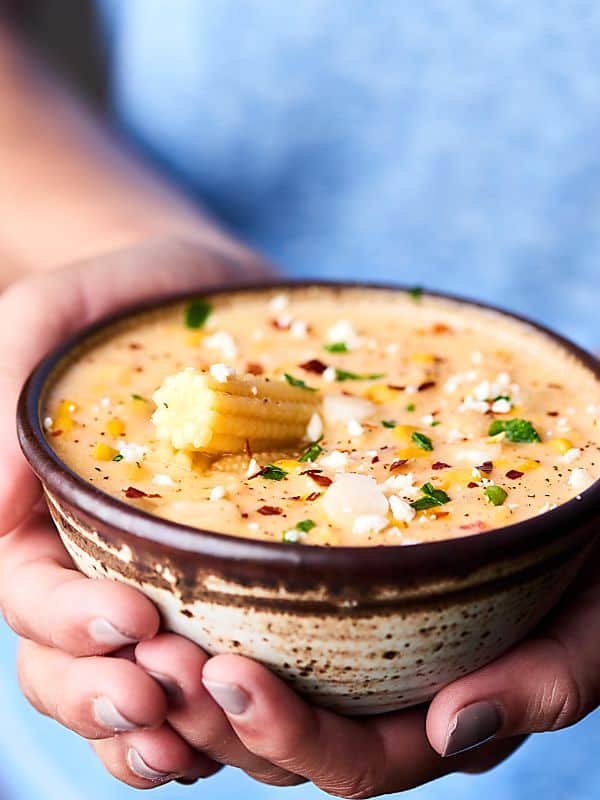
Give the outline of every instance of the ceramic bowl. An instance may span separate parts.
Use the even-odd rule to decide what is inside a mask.
[[[50,511],[65,546],[79,569],[89,577],[126,582],[151,598],[161,612],[163,627],[189,638],[210,653],[239,653],[264,663],[315,703],[352,715],[385,712],[425,702],[446,684],[492,661],[526,635],[557,602],[583,562],[600,527],[600,480],[580,496],[549,512],[504,528],[447,541],[380,548],[322,547],[273,543],[239,538],[186,527],[142,512],[92,487],[60,461],[47,442],[41,426],[40,407],[56,373],[118,320],[149,309],[144,305],[82,331],[41,363],[24,387],[18,408],[18,430],[23,451],[42,483]],[[600,367],[594,358],[549,331],[545,332],[600,376]],[[152,304],[157,308],[182,296]]]

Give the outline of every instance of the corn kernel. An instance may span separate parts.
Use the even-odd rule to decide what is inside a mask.
[[[377,404],[383,404],[388,402],[392,402],[398,399],[399,395],[399,390],[396,390],[385,384],[375,384],[368,387],[363,393],[363,397]]]
[[[412,459],[421,458],[430,455],[430,453],[416,446],[410,446],[397,451],[398,459]]]
[[[522,472],[529,472],[535,470],[541,466],[540,462],[532,459],[524,459],[520,460],[514,468],[515,469]]]
[[[458,468],[456,469],[445,471],[444,479],[448,482],[448,486],[454,486],[456,485],[465,486],[474,481],[478,480],[473,474],[473,468]]]
[[[99,461],[110,461],[118,454],[117,450],[104,443],[100,442],[95,445],[92,455],[95,459]]]
[[[107,431],[112,437],[117,438],[123,435],[125,429],[125,425],[123,421],[117,418],[112,418],[107,422],[106,429]]]
[[[56,411],[52,428],[52,432],[60,432],[65,433],[71,431],[75,425],[75,421],[72,415],[76,413],[79,409],[78,405],[71,400],[64,400],[59,403]]]
[[[133,483],[146,480],[150,478],[150,473],[144,466],[129,462],[125,466],[125,472],[127,479]]]
[[[186,338],[186,344],[191,347],[195,347],[199,345],[202,341],[205,335],[204,332],[198,331],[195,331],[187,333]]]
[[[571,441],[565,438],[557,438],[549,441],[549,444],[554,450],[563,455],[573,448],[573,445]]]
[[[296,460],[290,459],[280,459],[276,461],[275,460],[274,465],[288,472],[290,472],[302,467],[303,465],[302,463]]]
[[[393,430],[393,436],[401,442],[404,443],[410,443],[411,441],[412,433],[417,430],[414,426],[406,425],[397,425]]]
[[[409,361],[416,363],[428,364],[432,364],[436,363],[436,356],[432,354],[428,353],[414,353],[409,356]]]

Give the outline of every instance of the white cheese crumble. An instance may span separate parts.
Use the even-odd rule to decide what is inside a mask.
[[[142,461],[147,452],[148,447],[132,442],[127,442],[121,439],[117,444],[119,449],[119,453],[122,457],[123,461],[130,463],[134,463]]]
[[[354,521],[352,528],[352,532],[355,534],[362,535],[370,533],[377,533],[384,529],[388,525],[388,521],[386,517],[377,515],[359,515]]]
[[[346,320],[340,320],[327,330],[327,338],[330,343],[345,343],[350,350],[355,349],[362,344],[362,339],[358,335],[352,324]]]
[[[571,463],[579,458],[581,454],[580,448],[571,448],[563,455],[558,458],[559,461],[565,463]]]
[[[395,342],[389,344],[385,347],[385,351],[387,355],[393,355],[397,354],[399,347],[399,345]]]
[[[493,402],[491,409],[494,413],[500,413],[502,414],[510,412],[512,404],[508,399],[502,398]]]
[[[389,507],[388,501],[373,477],[354,473],[343,473],[336,475],[334,482],[328,487],[323,496],[322,501],[323,510],[334,523],[347,527],[353,524],[356,519],[363,516],[385,518]]]
[[[323,414],[326,420],[331,423],[343,422],[348,423],[352,421],[362,422],[374,413],[376,409],[375,405],[369,401],[363,398],[340,395],[326,395],[323,400]]]
[[[357,437],[361,436],[364,432],[363,426],[355,419],[350,419],[347,424],[347,429],[349,436],[353,437]]]
[[[261,529],[259,523],[255,522],[251,522],[247,524],[248,531],[249,530],[255,532],[257,532]]]
[[[220,383],[225,383],[232,377],[236,375],[235,369],[223,363],[216,363],[210,366],[209,371],[211,376]]]
[[[315,412],[311,417],[307,426],[306,433],[307,439],[311,442],[315,442],[319,440],[323,434],[323,423],[319,414]]]
[[[389,500],[391,512],[395,520],[405,523],[410,523],[417,513],[408,502],[396,496],[392,496]]]
[[[101,397],[100,404],[103,408],[109,408],[111,404],[111,398],[106,396],[102,398]]]
[[[323,380],[330,383],[335,382],[337,374],[335,368],[329,367],[325,369],[322,375]]]
[[[246,474],[247,478],[252,476],[259,472],[261,468],[258,462],[253,458],[249,462]]]
[[[217,485],[211,490],[210,495],[210,501],[217,501],[222,499],[226,496],[226,492],[225,487],[221,485]]]
[[[570,486],[578,490],[583,489],[589,485],[590,481],[590,476],[588,472],[585,468],[574,468],[569,478],[568,482]]]
[[[50,416],[46,416],[43,421],[43,426],[45,430],[50,430],[53,426],[53,420]]]
[[[381,488],[387,492],[393,492],[398,494],[403,497],[412,499],[418,496],[420,492],[419,488],[414,484],[414,478],[412,473],[408,473],[390,477],[383,483]]]
[[[291,323],[290,329],[290,333],[292,337],[296,338],[301,339],[306,337],[308,332],[308,323],[302,320],[296,320]]]
[[[281,293],[276,295],[272,297],[269,303],[269,309],[274,313],[278,314],[285,310],[289,304],[289,296],[285,294]]]
[[[225,331],[218,331],[212,335],[204,338],[203,341],[203,345],[210,349],[219,350],[225,359],[229,361],[235,359],[238,354],[238,348],[232,335]]]
[[[165,474],[155,474],[152,479],[152,483],[164,487],[173,486],[176,484],[173,480],[169,475]]]
[[[296,543],[300,540],[301,536],[301,532],[295,529],[291,529],[284,532],[282,536],[283,541],[287,543]]]
[[[348,462],[348,457],[343,453],[337,450],[334,450],[319,459],[319,465],[327,469],[336,470],[344,470]]]
[[[421,417],[421,420],[422,424],[426,425],[431,426],[434,421],[435,421],[433,416],[432,414],[428,414]]]

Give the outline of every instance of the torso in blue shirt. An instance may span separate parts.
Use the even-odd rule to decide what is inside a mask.
[[[242,235],[267,252],[292,273],[346,277],[389,278],[469,294],[533,315],[591,347],[600,345],[597,309],[600,305],[600,7],[594,0],[486,0],[400,2],[235,0],[98,0],[110,53],[114,113],[132,139]],[[535,737],[502,767],[484,777],[455,776],[414,791],[414,799],[524,800],[543,795],[556,800],[595,800],[600,788],[600,717],[597,713],[571,731]],[[18,720],[0,743],[22,798],[51,797],[49,785],[62,781],[55,798],[126,798],[133,793],[104,775],[82,743],[26,709],[5,680],[3,707]],[[258,785],[234,771],[226,771],[203,788],[211,800],[279,798],[282,790]],[[285,797],[307,800],[320,794],[310,787],[285,790]],[[191,790],[171,785],[160,796],[175,797]]]

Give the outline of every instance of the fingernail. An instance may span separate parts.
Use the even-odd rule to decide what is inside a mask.
[[[109,698],[100,696],[94,699],[92,704],[94,717],[99,724],[104,727],[119,732],[135,730],[140,728],[141,726],[134,723],[129,720],[120,713]]]
[[[131,771],[139,777],[155,782],[171,780],[177,777],[175,774],[158,771],[150,767],[144,760],[137,750],[133,748],[129,748],[126,757],[128,765]]]
[[[502,719],[499,709],[493,702],[481,701],[467,706],[458,712],[453,722],[450,726],[442,755],[445,757],[455,755],[478,746],[492,739],[500,730],[502,723]]]
[[[164,690],[170,705],[173,708],[183,705],[184,696],[181,688],[169,677],[162,674],[147,670],[146,673],[159,683]]]
[[[96,618],[91,620],[88,626],[88,631],[91,637],[99,644],[117,649],[118,648],[135,643],[137,640],[126,635],[121,632],[106,619],[102,618]]]
[[[203,681],[204,686],[215,701],[226,713],[237,715],[244,713],[247,709],[251,700],[246,693],[241,688],[236,685],[209,681]]]

